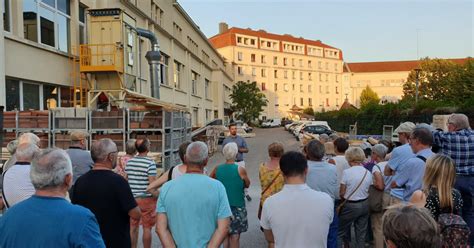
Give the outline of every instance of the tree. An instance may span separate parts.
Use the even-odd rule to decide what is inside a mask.
[[[426,100],[449,102],[461,104],[471,97],[474,93],[473,77],[474,73],[474,59],[469,59],[465,65],[459,65],[449,60],[439,59],[433,59],[425,58],[420,62],[419,85],[418,89],[419,93],[419,100],[427,99]],[[416,73],[413,69],[410,73],[405,84],[403,85],[404,99],[414,99],[416,95]]]
[[[314,110],[313,108],[309,107],[308,107],[304,109],[303,112],[305,114],[313,116],[315,115]]]
[[[238,118],[245,122],[251,121],[259,117],[260,113],[263,112],[263,107],[267,106],[268,101],[265,96],[260,90],[257,86],[256,82],[248,83],[240,81],[233,86],[232,91],[230,97],[232,100],[232,110],[236,113]]]
[[[365,89],[361,92],[360,98],[361,106],[362,107],[366,106],[371,103],[378,104],[380,100],[376,92],[375,92],[367,85]]]

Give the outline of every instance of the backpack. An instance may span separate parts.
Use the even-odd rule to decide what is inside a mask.
[[[441,236],[442,244],[443,247],[469,247],[469,239],[470,231],[469,227],[466,223],[461,216],[451,213],[440,213],[438,220],[438,224]]]

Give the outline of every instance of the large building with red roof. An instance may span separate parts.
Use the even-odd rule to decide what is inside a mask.
[[[269,101],[267,106],[262,114],[261,119],[286,117],[291,108],[296,105],[301,108],[306,108],[310,107],[318,111],[323,109],[327,110],[338,109],[344,101],[344,96],[342,91],[343,59],[343,54],[341,50],[317,40],[310,40],[286,34],[282,35],[270,33],[263,30],[244,29],[235,27],[229,28],[224,22],[219,25],[219,33],[208,40],[226,60],[234,65],[234,81],[256,82]]]

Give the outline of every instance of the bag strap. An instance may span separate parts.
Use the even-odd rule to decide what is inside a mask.
[[[344,200],[342,204],[346,204],[345,203],[349,198],[350,200],[350,197],[354,195],[357,190],[358,190],[365,179],[368,172],[368,170],[366,170],[364,175],[362,179],[359,183],[355,190],[348,196],[348,198]]]
[[[272,180],[268,186],[262,191],[261,195],[264,195],[269,189],[280,175],[281,174],[281,170],[279,170],[277,174]]]
[[[169,169],[168,174],[168,176],[167,181],[168,181],[172,180],[173,168],[174,170],[175,166],[173,166]]]
[[[5,189],[4,178],[6,174],[6,172],[9,170],[7,170],[3,172],[2,175],[2,193],[1,191],[2,195],[2,198],[4,202],[6,207],[9,208],[10,208],[9,202],[8,204],[4,191],[5,193]]]
[[[420,159],[424,162],[426,162],[427,159],[424,157],[420,155],[415,156]]]

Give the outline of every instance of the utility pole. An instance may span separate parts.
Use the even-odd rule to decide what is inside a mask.
[[[419,93],[419,74],[421,70],[420,68],[416,68],[414,69],[416,73],[416,82],[415,103],[416,104],[418,103]]]

